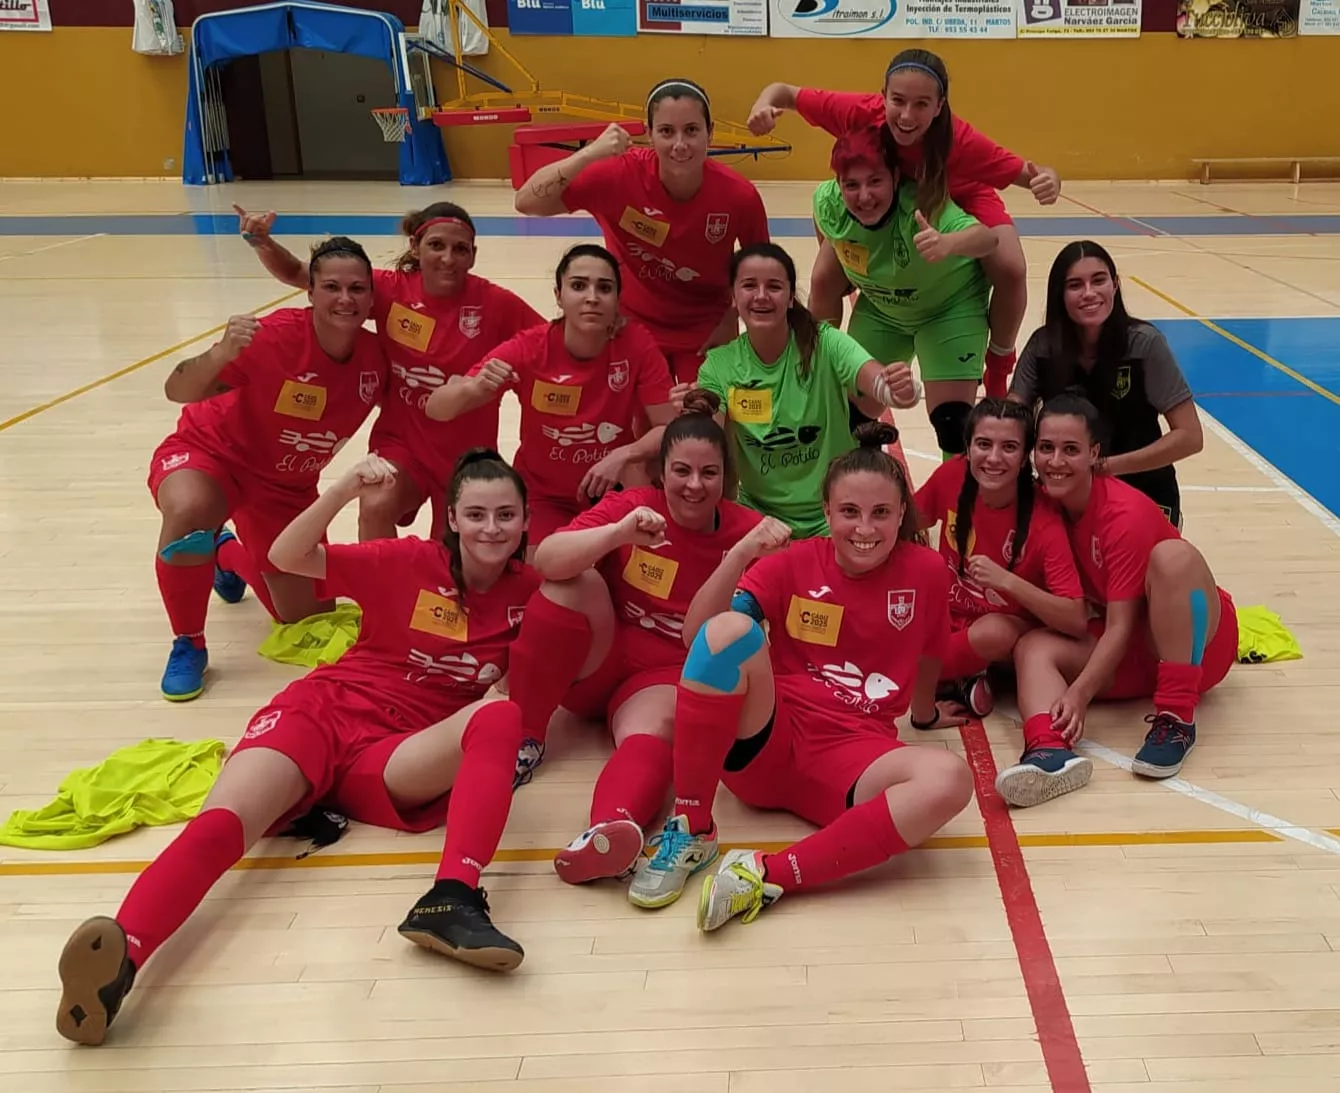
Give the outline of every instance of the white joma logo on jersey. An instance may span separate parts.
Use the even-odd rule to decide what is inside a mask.
[[[813,599],[820,599],[832,591],[830,586],[826,585],[826,584],[815,590],[809,590],[809,597]]]

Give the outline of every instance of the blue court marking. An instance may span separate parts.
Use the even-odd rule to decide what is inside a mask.
[[[1176,236],[1340,234],[1340,216],[1264,217],[1239,215],[1210,215],[1185,217],[1111,218],[1097,216],[1019,217],[1014,221],[1021,236],[1036,238],[1147,237],[1153,232]],[[120,215],[54,216],[0,216],[0,236],[77,236],[97,234],[116,236],[226,236],[239,234],[237,217],[230,212]],[[399,236],[401,215],[309,214],[280,214],[273,229],[278,234],[313,236],[344,235],[355,237]],[[594,221],[587,216],[536,218],[508,215],[474,217],[479,236],[506,237],[600,237]],[[778,239],[815,237],[809,216],[783,216],[769,218],[770,233]]]
[[[1333,472],[1340,448],[1340,406],[1194,319],[1168,319],[1155,322],[1165,334],[1201,407],[1334,515],[1340,516],[1340,477]],[[1340,365],[1333,348],[1340,343],[1340,317],[1213,320],[1220,327],[1279,361],[1340,399]]]

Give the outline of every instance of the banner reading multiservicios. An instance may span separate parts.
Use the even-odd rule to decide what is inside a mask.
[[[644,33],[665,33],[693,35],[767,36],[767,13],[764,0],[638,0],[638,30]]]

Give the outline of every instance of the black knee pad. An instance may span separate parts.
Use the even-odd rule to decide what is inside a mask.
[[[961,454],[967,450],[966,424],[973,407],[965,402],[949,402],[937,406],[929,415],[930,422],[936,434],[938,443],[942,451],[952,454]]]

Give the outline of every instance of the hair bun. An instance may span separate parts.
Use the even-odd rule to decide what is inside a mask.
[[[685,394],[683,401],[682,415],[695,414],[713,416],[720,412],[721,406],[721,400],[715,392],[701,388],[694,388]]]
[[[469,449],[462,453],[457,459],[453,469],[453,475],[465,467],[476,463],[492,461],[505,462],[499,452],[491,448],[482,446]]]
[[[860,424],[851,432],[861,448],[880,448],[897,443],[899,436],[899,431],[894,425],[883,421],[868,421]]]

